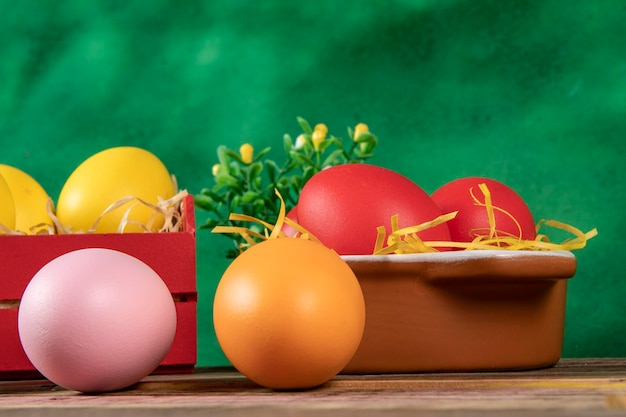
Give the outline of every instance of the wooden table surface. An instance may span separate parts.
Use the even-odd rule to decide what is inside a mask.
[[[126,390],[98,395],[88,395],[66,390],[44,380],[0,381],[0,415],[33,416],[136,416],[149,416],[180,415],[188,417],[201,416],[312,416],[322,415],[345,416],[351,415],[368,416],[522,416],[626,416],[626,359],[563,359],[555,367],[539,370],[515,372],[369,375],[359,376],[340,375],[318,388],[293,392],[277,392],[258,386],[232,370],[202,369],[193,374],[150,376]]]

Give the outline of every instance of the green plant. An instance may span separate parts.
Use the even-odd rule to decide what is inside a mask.
[[[283,148],[286,159],[280,163],[267,157],[271,148],[266,148],[255,154],[253,146],[248,143],[243,143],[238,152],[223,145],[218,147],[217,152],[218,161],[211,170],[216,183],[210,188],[204,188],[194,199],[196,207],[209,213],[210,217],[200,228],[211,229],[219,225],[235,225],[229,219],[230,213],[245,214],[272,223],[277,219],[281,204],[274,191],[278,191],[284,200],[286,211],[290,210],[296,205],[300,191],[306,182],[315,174],[326,167],[349,163],[362,163],[373,156],[373,151],[377,144],[377,139],[362,122],[353,129],[348,128],[349,144],[345,146],[341,138],[328,134],[327,126],[321,123],[312,128],[305,119],[298,116],[297,120],[302,130],[295,140],[286,133],[283,138]],[[227,251],[227,257],[235,258],[247,245],[244,239],[237,234],[225,234],[234,242],[234,247]],[[250,229],[259,229],[263,226],[255,224]]]

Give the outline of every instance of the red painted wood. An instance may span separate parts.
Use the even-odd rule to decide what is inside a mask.
[[[108,248],[121,251],[140,259],[154,269],[165,282],[176,301],[178,320],[177,330],[172,348],[161,365],[163,369],[170,368],[179,371],[192,370],[196,360],[196,308],[197,300],[196,277],[196,255],[195,220],[192,196],[187,196],[182,204],[185,224],[181,232],[167,233],[87,234],[12,236],[4,235],[0,236],[0,375],[31,375],[34,368],[26,356],[21,346],[17,329],[17,304],[30,280],[41,267],[57,257],[71,251],[91,247]]]

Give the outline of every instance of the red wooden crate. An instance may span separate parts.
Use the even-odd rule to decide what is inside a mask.
[[[182,203],[184,225],[182,232],[162,233],[86,234],[16,236],[0,235],[0,378],[17,378],[34,376],[38,374],[23,350],[19,339],[17,321],[19,301],[29,281],[42,266],[59,256],[74,250],[92,247],[107,248],[121,251],[140,259],[157,272],[167,285],[174,299],[177,313],[177,329],[171,349],[154,373],[191,372],[195,366],[197,353],[196,318],[197,291],[196,286],[196,247],[193,196],[186,196]]]

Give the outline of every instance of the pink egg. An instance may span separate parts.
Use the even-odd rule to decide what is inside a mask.
[[[36,369],[52,382],[66,388],[83,392],[102,392],[122,389],[137,382],[152,372],[164,358],[172,344],[176,328],[176,314],[174,302],[168,288],[156,272],[140,260],[122,252],[100,248],[88,248],[67,253],[49,262],[36,273],[25,290],[19,307],[18,320],[19,336],[24,350]]]

